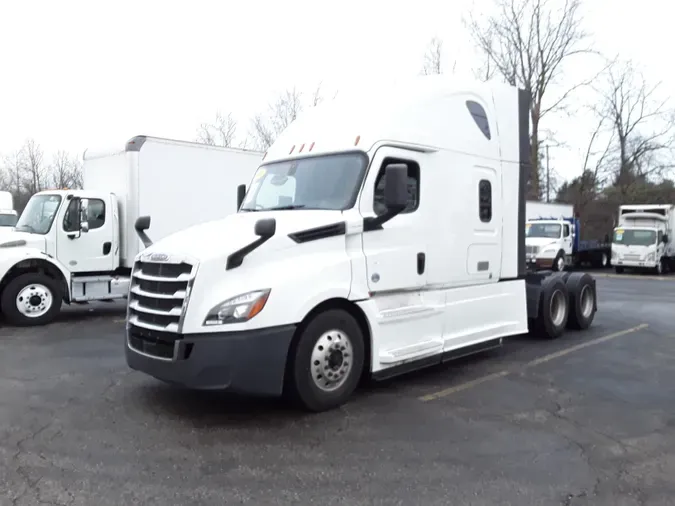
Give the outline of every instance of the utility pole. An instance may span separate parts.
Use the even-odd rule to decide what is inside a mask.
[[[550,195],[550,177],[549,156],[549,146],[548,144],[544,147],[546,147],[546,202],[549,203],[550,201],[549,197]]]

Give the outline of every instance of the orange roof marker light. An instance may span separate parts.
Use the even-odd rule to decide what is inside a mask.
[[[303,143],[300,148],[299,151],[299,153],[302,153],[303,149],[304,151],[305,144]]]
[[[266,151],[263,156],[262,160],[266,160],[265,159],[267,155],[267,151]]]
[[[294,144],[289,152],[289,155],[292,154],[295,148],[295,146]]]
[[[309,152],[311,152],[315,144],[315,142],[312,142],[309,149]]]
[[[358,145],[360,141],[360,135],[357,135],[355,141],[354,146],[358,146]]]

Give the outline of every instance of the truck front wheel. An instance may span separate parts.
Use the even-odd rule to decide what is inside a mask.
[[[357,322],[348,312],[338,309],[332,309],[318,314],[302,329],[294,352],[291,356],[288,372],[291,376],[290,387],[294,398],[305,409],[316,412],[332,409],[345,403],[358,385],[364,363],[364,339],[363,334]]]
[[[0,298],[0,305],[5,318],[10,324],[18,326],[32,326],[43,325],[52,321],[60,310],[62,299],[61,289],[57,281],[41,273],[27,273],[16,277],[8,283],[4,289]]]

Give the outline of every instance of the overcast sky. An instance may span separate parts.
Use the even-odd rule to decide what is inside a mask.
[[[448,68],[456,58],[458,73],[466,73],[477,62],[460,18],[473,3],[469,0],[362,1],[345,0],[326,2],[293,0],[259,1],[181,1],[118,0],[111,2],[56,0],[0,1],[0,155],[19,148],[25,139],[32,136],[49,153],[61,148],[80,155],[85,148],[115,146],[138,134],[194,140],[199,123],[213,118],[216,110],[232,111],[245,131],[253,114],[264,109],[277,93],[294,85],[309,92],[321,81],[327,94],[374,77],[419,74],[426,46],[433,35],[444,40],[444,63]],[[663,81],[664,89],[675,89],[672,65],[664,64],[664,42],[672,27],[666,1],[642,0],[637,4],[626,0],[585,0],[584,24],[594,37],[600,51],[636,60],[653,82]],[[584,147],[590,123],[577,118],[546,123],[570,148],[551,151],[552,164],[563,176],[574,177],[580,173],[579,154]],[[568,70],[571,80],[592,71],[597,61],[579,62]]]

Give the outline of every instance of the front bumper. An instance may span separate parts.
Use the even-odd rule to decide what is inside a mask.
[[[651,269],[656,268],[657,265],[655,261],[646,261],[616,260],[612,260],[613,265],[621,267],[632,268],[638,268]]]
[[[527,268],[531,270],[546,269],[551,269],[553,265],[554,258],[538,258],[534,256],[528,255],[526,257],[526,262]]]
[[[292,325],[239,332],[188,334],[184,335],[154,331],[128,324],[126,332],[125,353],[128,366],[165,382],[193,389],[210,390],[228,390],[239,393],[267,395],[278,395],[282,394],[287,356],[296,327]]]

